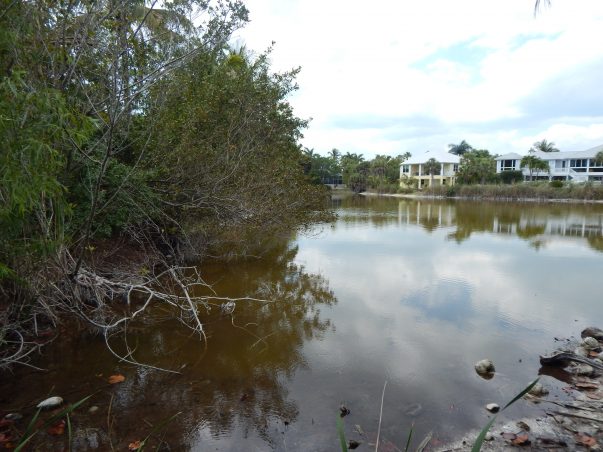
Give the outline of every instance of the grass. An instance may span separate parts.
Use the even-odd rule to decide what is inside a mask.
[[[603,200],[603,186],[590,184],[564,184],[560,187],[552,186],[547,182],[532,182],[507,185],[502,184],[492,185],[466,185],[444,186],[437,186],[424,189],[421,193],[427,195],[446,197],[456,197],[472,199],[488,199],[519,200],[523,199],[546,200],[574,199],[581,200]]]
[[[497,418],[495,414],[480,432],[473,445],[471,452],[480,452],[482,446],[485,440],[485,437]],[[337,430],[342,452],[348,452],[348,448],[344,430],[344,425],[342,417],[338,415],[337,418]],[[505,410],[516,402],[529,392],[536,384],[540,380],[536,378],[501,409],[500,412]],[[417,452],[422,452],[428,444],[432,437],[432,433],[429,433],[416,449]],[[404,452],[408,452],[410,450],[414,429],[414,425],[411,425]],[[379,436],[381,424],[381,417],[380,415],[379,428],[377,434],[377,440],[375,446],[375,452],[377,452],[379,445]],[[383,389],[381,405],[381,414],[383,407],[383,398],[384,398],[386,382]]]

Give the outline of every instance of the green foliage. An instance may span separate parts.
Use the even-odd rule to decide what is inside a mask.
[[[559,152],[559,149],[556,148],[554,142],[549,142],[545,139],[543,139],[543,140],[535,142],[530,150],[530,152],[538,151],[543,152]]]
[[[532,181],[534,172],[537,174],[540,172],[549,172],[549,166],[548,162],[533,155],[527,155],[522,158],[520,162],[520,166],[523,170],[523,168],[527,168],[529,172],[529,177]]]
[[[562,188],[564,185],[563,181],[559,180],[554,180],[550,181],[549,185],[554,188]]]
[[[483,184],[494,181],[496,178],[496,162],[491,154],[486,150],[470,150],[462,154],[458,173],[457,174],[457,182],[463,184]]]
[[[468,143],[464,140],[463,140],[458,144],[450,144],[448,145],[449,149],[449,153],[456,155],[461,156],[473,150],[473,147]]]
[[[518,170],[511,170],[507,171],[503,171],[498,175],[501,181],[506,184],[510,184],[517,183],[523,181],[523,172]]]

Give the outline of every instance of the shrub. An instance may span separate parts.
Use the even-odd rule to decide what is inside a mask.
[[[562,188],[564,185],[563,181],[559,180],[553,180],[549,182],[550,187],[557,188]]]
[[[511,184],[515,183],[520,182],[523,180],[523,175],[522,171],[516,170],[512,170],[514,171],[504,171],[502,172],[498,175],[501,181],[506,184]]]

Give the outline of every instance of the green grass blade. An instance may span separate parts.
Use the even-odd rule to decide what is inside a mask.
[[[145,446],[147,441],[149,440],[151,436],[159,431],[165,426],[175,419],[178,416],[183,412],[178,412],[173,415],[167,418],[160,422],[155,426],[153,428],[149,433],[146,438],[143,439],[139,448],[138,449],[139,452],[142,452]]]
[[[72,427],[70,417],[68,413],[66,416],[67,427],[68,433],[68,452],[71,452],[72,436]]]
[[[21,440],[19,442],[15,452],[18,452],[24,447],[26,443],[30,441],[37,432],[38,431],[31,433],[34,427],[41,412],[41,407],[36,412],[34,416],[33,416],[24,433]]]
[[[413,434],[414,426],[414,424],[412,424],[408,436],[406,445],[405,450],[405,452],[408,452],[409,450]]]
[[[348,452],[348,448],[347,445],[344,431],[344,427],[342,418],[338,414],[337,419],[337,429],[340,441],[342,452]]]
[[[496,419],[497,416],[494,416],[482,430],[478,436],[472,447],[471,452],[480,452],[482,446],[486,435]]]
[[[20,452],[27,444],[38,432],[39,431],[35,431],[27,437],[22,437],[25,439],[21,439],[18,445],[14,450],[14,452]]]
[[[538,383],[539,379],[540,378],[537,378],[532,382],[523,390],[509,402],[502,408],[502,410],[506,409],[508,407],[524,396],[526,394]]]

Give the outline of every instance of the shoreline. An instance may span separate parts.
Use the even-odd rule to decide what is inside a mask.
[[[451,196],[419,194],[414,193],[410,194],[396,193],[386,193],[362,192],[357,195],[372,197],[388,197],[408,199],[447,200],[476,201],[489,201],[531,203],[549,203],[572,204],[603,204],[603,200],[584,199],[574,198],[554,198],[504,197],[493,197],[485,196],[481,197],[471,196]]]

